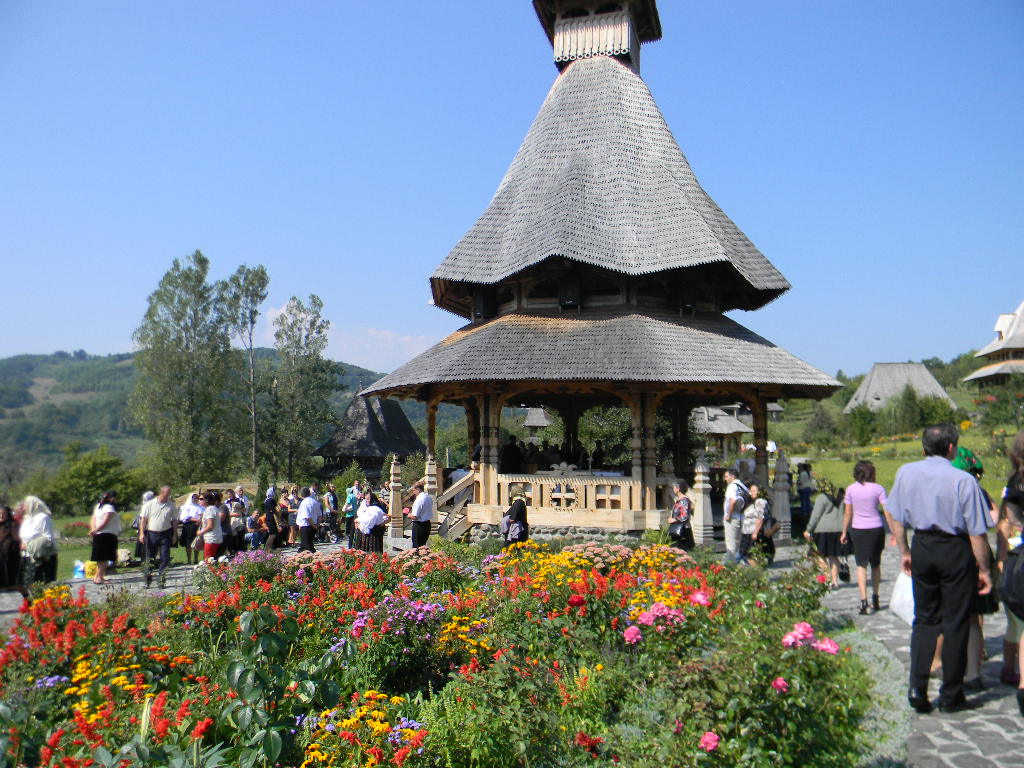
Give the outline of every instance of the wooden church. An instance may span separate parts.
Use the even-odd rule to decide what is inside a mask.
[[[429,278],[435,305],[465,318],[466,325],[363,391],[363,396],[415,398],[427,404],[428,482],[440,474],[433,462],[435,413],[442,401],[465,408],[471,445],[481,444],[480,458],[456,490],[474,489],[458,525],[446,526],[450,534],[497,522],[516,491],[527,495],[531,525],[633,532],[659,527],[666,517],[665,489],[677,476],[696,483],[698,541],[712,535],[706,464],[693,464],[687,426],[693,408],[741,402],[751,408],[757,477],[767,482],[767,405],[780,398],[824,398],[840,386],[836,380],[726,316],[727,310],[756,310],[790,289],[786,279],[703,190],[640,74],[641,45],[661,39],[661,24],[655,0],[534,0],[534,8],[553,47],[557,78],[489,205]],[[560,416],[567,440],[576,439],[581,415],[602,404],[629,409],[631,462],[625,472],[510,475],[499,473],[499,429],[503,407],[543,408]],[[673,425],[670,455],[658,457],[654,424],[660,412]]]

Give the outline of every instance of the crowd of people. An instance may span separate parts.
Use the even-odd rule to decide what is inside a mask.
[[[899,549],[902,570],[913,578],[914,609],[908,703],[921,714],[933,710],[927,687],[930,676],[941,669],[938,709],[946,712],[970,707],[965,694],[982,690],[983,617],[1000,609],[992,583],[1010,557],[1018,556],[1024,525],[1024,430],[1017,435],[1009,454],[1013,468],[998,506],[980,485],[985,470],[978,456],[960,445],[956,427],[939,424],[923,432],[924,459],[901,467],[889,494],[876,479],[876,467],[869,461],[856,462],[849,486],[837,488],[825,479],[815,482],[810,464],[798,467],[797,496],[809,519],[804,534],[834,589],[850,577],[845,558],[853,554],[861,616],[881,611],[882,554],[887,544]],[[188,563],[219,558],[250,549],[314,551],[316,541],[327,537],[365,551],[382,551],[390,511],[380,495],[358,481],[339,494],[332,484],[268,488],[260,506],[243,489],[196,491],[179,508],[167,486],[146,495],[134,525],[147,588],[155,576],[164,585],[172,547],[184,547]],[[0,506],[0,587],[17,589],[27,599],[31,582],[56,580],[57,536],[49,509],[41,499],[29,495],[13,509]],[[742,480],[736,469],[726,469],[723,519],[727,560],[747,565],[759,550],[770,565],[775,553],[774,536],[780,526],[758,484]],[[121,526],[117,495],[111,491],[98,498],[89,524],[96,583],[104,583],[117,555]],[[1017,701],[1024,716],[1024,619],[1006,607],[1007,620],[1001,681],[1017,687]],[[676,547],[694,548],[693,507],[684,482],[674,484],[668,532]],[[411,504],[401,511],[411,522],[413,547],[426,545],[436,515],[435,501],[420,482],[411,488]],[[515,491],[499,527],[504,547],[530,538],[526,497]],[[530,460],[511,439],[501,455],[510,470]],[[595,464],[601,445],[588,457],[577,442],[567,456]],[[544,461],[556,459],[556,449],[543,443],[537,454]],[[994,528],[997,545],[994,553],[987,537]],[[557,448],[557,458],[565,462],[566,452]]]

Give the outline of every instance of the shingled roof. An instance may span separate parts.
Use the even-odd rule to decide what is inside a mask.
[[[998,336],[975,355],[979,357],[986,357],[1005,350],[1024,350],[1024,301],[1015,312],[1002,314],[997,319],[995,330]]]
[[[720,435],[729,435],[745,433],[753,433],[753,429],[725,411],[714,407],[702,407],[692,410],[691,421],[695,430],[703,434]]]
[[[841,385],[836,380],[727,317],[719,315],[680,316],[670,311],[610,308],[569,314],[539,312],[505,314],[483,324],[467,325],[363,391],[363,395],[392,393],[404,396],[415,395],[422,385],[447,382],[486,382],[519,380],[656,382],[675,383],[744,383],[792,387],[816,397],[826,396]]]
[[[379,398],[365,398],[357,396],[351,402],[331,438],[311,455],[325,457],[382,458],[392,453],[402,457],[425,451],[425,447],[397,402]]]
[[[919,397],[935,396],[946,400],[951,406],[956,407],[955,403],[923,363],[875,363],[843,411],[848,412],[860,405],[866,404],[873,410],[879,410],[891,399],[899,396],[909,384]]]
[[[573,62],[557,79],[486,211],[433,273],[431,280],[435,304],[465,314],[444,296],[452,283],[494,284],[556,255],[633,276],[714,263],[731,266],[733,289],[721,309],[757,309],[789,289],[790,284],[702,189],[646,85],[632,70],[607,56],[598,56]]]

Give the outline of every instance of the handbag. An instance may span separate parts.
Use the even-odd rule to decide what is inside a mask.
[[[675,522],[670,525],[668,530],[670,538],[678,539],[683,538],[687,529],[690,524],[683,522]]]
[[[838,576],[840,581],[844,583],[849,583],[851,578],[851,573],[848,558],[844,557],[840,562],[838,568]]]
[[[194,551],[200,552],[204,550],[204,536],[198,533],[193,539],[191,546]]]

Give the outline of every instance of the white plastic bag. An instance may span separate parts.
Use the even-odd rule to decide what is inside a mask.
[[[908,625],[913,625],[915,607],[912,578],[905,573],[901,571],[896,578],[890,601],[890,610]]]

